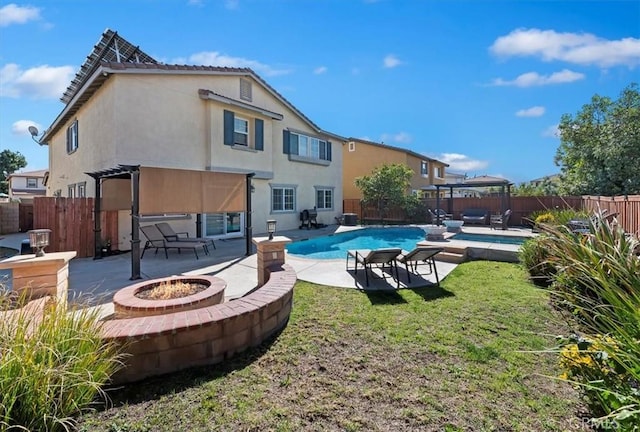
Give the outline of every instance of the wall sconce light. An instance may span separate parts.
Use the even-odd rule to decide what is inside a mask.
[[[272,240],[273,238],[273,234],[275,233],[276,229],[276,225],[277,221],[275,220],[267,220],[267,231],[269,234],[269,240]]]
[[[41,257],[45,255],[44,248],[50,244],[50,237],[51,229],[36,229],[28,231],[30,245],[32,248],[36,248],[36,257]]]

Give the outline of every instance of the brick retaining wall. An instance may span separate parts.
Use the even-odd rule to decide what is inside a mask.
[[[270,275],[268,282],[246,296],[224,303],[193,310],[155,316],[110,320],[105,322],[103,329],[105,339],[123,344],[127,356],[124,368],[114,376],[114,383],[133,382],[147,377],[173,372],[190,367],[215,364],[249,348],[259,345],[286,325],[292,308],[293,287],[296,281],[296,272],[288,265],[269,267]]]

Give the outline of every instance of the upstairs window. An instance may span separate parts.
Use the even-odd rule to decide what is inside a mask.
[[[437,167],[436,170],[436,176],[439,178],[443,178],[444,176],[444,172],[443,174],[444,169],[441,167]]]
[[[426,176],[428,175],[428,162],[426,161],[421,161],[421,175]]]
[[[37,182],[38,184],[37,178],[27,178],[27,182],[26,187],[29,188],[36,188],[38,187]]]
[[[79,144],[78,137],[78,121],[77,119],[68,127],[66,135],[66,145],[67,153],[73,153],[77,149]]]
[[[71,185],[68,185],[68,197],[71,198],[75,198],[75,190],[76,192],[75,184]]]
[[[224,128],[223,135],[223,141],[225,145],[232,146],[237,146],[238,149],[251,149],[260,151],[264,150],[264,120],[256,118],[251,120],[237,116],[234,112],[230,111],[224,110],[223,115]]]
[[[234,145],[240,145],[247,146],[249,142],[248,138],[249,130],[249,126],[248,121],[244,119],[239,117],[234,117]]]
[[[317,137],[313,137],[298,133],[285,130],[283,133],[283,153],[301,157],[297,160],[310,161],[331,161],[331,142],[322,139]]]
[[[82,182],[77,184],[77,197],[82,198],[86,197],[86,182]]]

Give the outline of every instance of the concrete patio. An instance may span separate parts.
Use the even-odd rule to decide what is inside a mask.
[[[141,262],[141,277],[145,280],[174,275],[216,275],[227,282],[226,299],[239,298],[257,287],[257,260],[253,244],[252,255],[246,256],[246,239],[237,239],[216,240],[216,250],[211,249],[209,255],[199,254],[201,259],[196,259],[192,251],[186,250],[179,254],[177,250],[169,250],[169,259],[165,258],[163,251],[155,254],[153,250],[148,250]],[[128,252],[95,260],[91,258],[76,258],[70,261],[69,282],[70,299],[83,299],[93,304],[110,303],[113,296],[116,291],[135,282],[131,280],[131,256]],[[396,282],[390,278],[370,278],[370,285],[366,287],[364,271],[359,270],[357,276],[352,270],[346,271],[344,259],[317,260],[302,258],[287,254],[285,261],[295,269],[298,279],[318,284],[343,288],[376,290],[389,289],[396,289]],[[319,229],[298,229],[278,232],[279,235],[288,237],[293,241],[327,235],[360,228],[334,225],[330,225]],[[407,282],[406,271],[399,266],[400,289],[428,286],[436,282],[434,275],[412,277],[411,284]],[[22,233],[2,236],[0,246],[12,247],[19,250],[21,242],[28,235]],[[441,281],[455,268],[456,264],[437,261],[437,273]],[[512,229],[498,234],[513,235],[528,234],[524,230]],[[487,234],[489,229],[485,227],[465,228],[465,231],[483,232]],[[506,248],[513,249],[514,245]]]

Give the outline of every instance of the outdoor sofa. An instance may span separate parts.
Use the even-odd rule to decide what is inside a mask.
[[[489,216],[489,212],[487,209],[475,208],[470,208],[462,211],[461,213],[461,217],[465,224],[481,224],[486,225]]]

